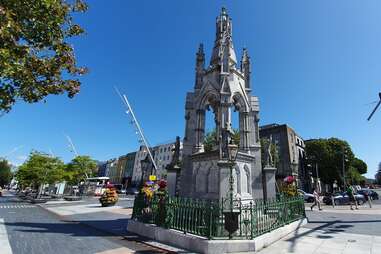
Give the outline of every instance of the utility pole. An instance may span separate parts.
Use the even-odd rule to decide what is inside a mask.
[[[367,120],[370,121],[370,119],[371,119],[373,115],[376,111],[380,105],[381,103],[381,91],[379,94],[379,100],[376,106],[371,113]]]
[[[69,136],[65,134],[66,137],[69,143],[69,145],[70,151],[74,152],[75,156],[76,156],[80,155],[78,154],[76,149],[70,137],[71,136]]]
[[[342,168],[343,180],[344,188],[346,187],[346,183],[345,170],[345,149],[343,145],[342,150]]]
[[[140,144],[141,143],[146,147],[148,154],[149,158],[151,161],[153,165],[156,175],[157,170],[157,166],[155,161],[151,152],[150,146],[148,144],[147,140],[139,123],[129,102],[126,95],[122,95],[119,90],[115,87],[115,89],[124,104],[127,108],[126,114],[130,114],[131,118],[132,118],[131,122],[134,126],[136,130],[136,134],[140,136],[138,140]]]

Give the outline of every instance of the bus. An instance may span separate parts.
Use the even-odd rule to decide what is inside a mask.
[[[106,188],[106,185],[109,183],[110,179],[109,177],[90,177],[92,178],[87,178],[85,182],[85,188],[88,195],[91,194],[98,196],[102,195]]]

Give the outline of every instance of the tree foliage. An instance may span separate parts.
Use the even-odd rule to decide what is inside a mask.
[[[52,184],[63,180],[64,176],[64,165],[63,161],[56,157],[51,156],[47,154],[41,152],[33,151],[29,156],[29,158],[21,165],[16,173],[16,178],[21,186],[25,187],[28,186],[32,186],[36,188],[42,184],[48,183]]]
[[[376,183],[381,184],[381,161],[378,166],[378,168],[377,172],[375,176]]]
[[[66,169],[66,176],[65,180],[66,180],[71,184],[77,184],[81,181],[86,179],[86,178],[95,176],[97,172],[97,164],[95,160],[94,160],[89,156],[76,156],[71,162],[67,164]]]
[[[208,152],[213,150],[217,145],[216,129],[213,129],[213,130],[209,132],[205,135],[204,142],[204,148],[205,152]],[[239,146],[240,140],[240,135],[239,130],[235,129],[233,129],[233,135],[232,137],[233,143]]]
[[[352,161],[352,166],[357,170],[359,174],[366,174],[367,172],[367,164],[362,160],[358,158],[354,158],[353,163]]]
[[[360,184],[366,180],[366,178],[359,173],[358,169],[354,167],[351,165],[346,173],[346,178],[348,182],[348,183],[353,184]]]
[[[70,98],[79,92],[80,84],[78,77],[86,72],[86,68],[77,66],[73,48],[67,40],[81,34],[85,31],[77,24],[73,23],[73,14],[77,12],[83,12],[87,11],[87,5],[81,0],[0,0],[0,113],[9,112],[16,100],[20,99],[30,103],[38,102],[50,94],[61,94],[66,92]]]
[[[3,159],[4,160],[0,160],[0,186],[3,186],[9,184],[12,179],[11,167],[8,162],[7,160]]]
[[[367,164],[361,160],[355,157],[350,146],[346,141],[335,138],[331,138],[327,139],[317,139],[306,142],[306,163],[316,168],[316,163],[318,166],[319,176],[323,182],[331,184],[336,180],[341,184],[343,181],[343,155],[344,157],[344,165],[346,177],[346,180],[350,181],[352,180],[357,183],[363,180],[362,174],[367,173]],[[316,174],[315,169],[312,174]]]

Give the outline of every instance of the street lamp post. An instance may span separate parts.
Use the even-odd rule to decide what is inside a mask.
[[[342,168],[343,180],[344,188],[346,187],[346,183],[345,170],[345,149],[343,145],[342,150]]]
[[[147,157],[145,159],[141,160],[141,180],[140,184],[142,188],[144,184],[144,178],[148,171],[149,166],[151,165],[151,162],[147,155]]]
[[[229,203],[230,207],[229,211],[225,213],[225,229],[228,231],[229,235],[229,239],[232,239],[232,236],[234,232],[238,229],[238,214],[233,211],[234,206],[233,202],[234,202],[233,198],[234,192],[234,183],[233,170],[238,152],[238,146],[234,144],[232,142],[227,145],[228,158],[228,162],[230,171],[229,182]]]

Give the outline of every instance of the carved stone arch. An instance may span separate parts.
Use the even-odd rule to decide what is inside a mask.
[[[232,103],[236,111],[243,112],[249,112],[250,110],[249,106],[246,102],[246,101],[241,93],[237,92],[233,94],[232,99]]]
[[[198,109],[206,109],[210,106],[214,107],[219,101],[219,95],[217,91],[213,89],[214,90],[210,89],[203,94],[197,106]]]
[[[241,194],[242,190],[241,189],[241,171],[238,165],[236,165],[235,168],[234,177],[235,175],[235,180],[236,192],[237,194]]]
[[[251,173],[249,168],[247,164],[244,165],[244,169],[246,180],[246,192],[250,194],[251,194]]]

